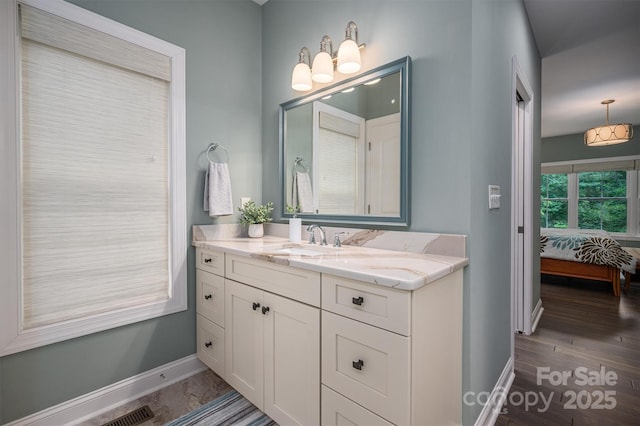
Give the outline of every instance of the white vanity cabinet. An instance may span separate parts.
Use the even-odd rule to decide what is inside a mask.
[[[197,355],[199,359],[220,376],[224,379],[225,362],[224,358],[225,354],[224,309],[225,298],[224,293],[224,253],[212,250],[206,250],[198,248],[196,252],[196,297],[197,329],[196,333],[197,345]]]
[[[304,299],[319,301],[320,283],[319,274],[278,265],[268,262],[227,254],[227,277],[241,278],[248,285],[229,279],[225,280],[225,347],[225,380],[255,405],[280,424],[320,425],[320,309],[273,293],[278,293],[288,297],[299,296]]]
[[[282,258],[262,259],[249,255],[197,248],[197,291],[198,357],[261,410],[281,425],[353,425],[368,426],[461,424],[462,398],[461,394],[463,270],[446,271],[415,290],[399,290],[388,286],[344,278],[339,269],[319,270],[313,260],[309,260],[309,270],[303,265],[288,266]]]
[[[414,291],[404,291],[323,274],[322,279],[322,425],[348,424],[365,426],[375,424],[424,425],[461,424],[462,276],[460,270]]]

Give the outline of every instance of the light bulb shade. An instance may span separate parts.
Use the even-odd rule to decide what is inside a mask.
[[[355,73],[361,69],[361,60],[359,47],[354,40],[346,39],[340,45],[337,58],[337,68],[340,73],[347,74]]]
[[[292,81],[291,85],[294,90],[301,91],[307,91],[312,88],[312,84],[311,71],[308,65],[303,62],[299,62],[294,68],[292,74]]]
[[[633,138],[633,128],[631,124],[625,123],[623,124],[608,125],[592,128],[587,130],[584,135],[584,143],[588,146],[600,146],[611,145],[626,142]]]
[[[327,83],[333,81],[334,76],[333,61],[329,53],[325,51],[320,51],[315,57],[313,61],[312,68],[312,80],[321,83]]]

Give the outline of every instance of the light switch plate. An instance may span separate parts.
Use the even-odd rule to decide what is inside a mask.
[[[500,200],[501,196],[500,191],[500,186],[494,185],[489,185],[488,187],[489,203],[489,209],[496,209],[500,208]]]

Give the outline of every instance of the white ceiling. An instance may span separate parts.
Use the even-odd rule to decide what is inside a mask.
[[[616,99],[610,106],[610,122],[640,125],[640,0],[524,0],[525,5],[542,60],[542,137],[581,133],[591,127],[605,123],[606,107],[599,102],[606,99]]]

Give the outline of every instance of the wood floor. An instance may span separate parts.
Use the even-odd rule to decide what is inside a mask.
[[[614,297],[610,287],[603,283],[557,277],[543,276],[541,295],[544,311],[536,332],[531,336],[517,335],[515,341],[515,379],[509,393],[507,402],[495,425],[640,425],[640,283],[634,282],[628,292],[623,292],[620,298]],[[563,383],[560,375],[564,373],[566,378]]]

